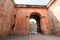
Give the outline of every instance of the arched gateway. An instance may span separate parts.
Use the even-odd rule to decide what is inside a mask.
[[[30,24],[30,32],[33,33],[42,33],[43,31],[42,32],[40,24],[41,16],[38,12],[32,12],[30,16],[30,19],[32,19],[36,20],[36,23],[33,23],[33,20],[31,20],[32,22]]]

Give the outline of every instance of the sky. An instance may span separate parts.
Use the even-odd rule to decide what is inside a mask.
[[[29,23],[30,22],[31,23],[32,22],[36,23],[36,20],[34,19],[30,19]]]
[[[16,4],[24,4],[35,5],[46,5],[51,1],[49,0],[14,0]]]

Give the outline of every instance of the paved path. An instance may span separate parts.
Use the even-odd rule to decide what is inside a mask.
[[[33,34],[35,35],[25,36],[13,36],[7,37],[2,39],[2,37],[0,40],[60,40],[60,37],[53,36],[49,35],[45,35],[37,34]]]

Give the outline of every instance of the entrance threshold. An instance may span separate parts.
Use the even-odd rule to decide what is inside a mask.
[[[30,32],[30,35],[35,35],[39,33],[36,32]]]

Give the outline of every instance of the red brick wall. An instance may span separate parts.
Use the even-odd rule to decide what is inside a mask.
[[[49,13],[47,8],[17,8],[18,12],[17,10],[16,17],[16,21],[14,29],[14,33],[18,35],[29,35],[30,27],[29,19],[32,12],[36,12],[40,14],[41,16],[41,21],[40,22],[41,26],[41,30],[42,30],[44,34],[51,34],[50,30],[51,24],[50,26],[51,23],[50,22]]]

